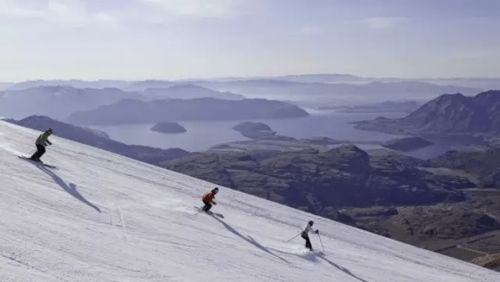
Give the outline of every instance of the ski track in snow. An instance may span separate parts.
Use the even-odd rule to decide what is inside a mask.
[[[274,281],[349,281],[357,282],[396,281],[437,281],[441,282],[484,281],[500,281],[500,274],[471,264],[414,247],[274,203],[222,187],[212,211],[222,214],[224,218],[198,211],[196,207],[201,207],[201,196],[216,185],[54,136],[43,160],[59,168],[55,171],[20,159],[16,155],[29,155],[35,151],[34,141],[39,132],[0,122],[0,243],[0,281],[229,281],[233,282]],[[300,236],[288,241],[300,232],[310,218],[314,220],[325,246],[324,256],[318,252],[310,253],[304,249]],[[317,235],[311,234],[315,250],[322,250]]]

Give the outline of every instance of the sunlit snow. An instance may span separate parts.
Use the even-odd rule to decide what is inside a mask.
[[[201,195],[213,188],[213,184],[60,138],[56,135],[42,160],[59,168],[51,170],[21,159],[16,155],[28,155],[34,152],[34,140],[39,133],[0,121],[0,281],[229,281],[233,282],[276,281],[399,281],[500,281],[500,274],[465,262],[420,249],[284,206],[222,187],[217,197],[218,204],[212,211],[223,214],[224,218],[199,213],[196,207],[201,207]],[[300,231],[311,218],[315,221],[325,248],[324,255],[305,251],[301,237],[288,241]],[[321,251],[320,239],[312,233],[311,238],[316,250]]]

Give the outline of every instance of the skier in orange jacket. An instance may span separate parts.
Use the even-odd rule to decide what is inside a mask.
[[[215,196],[218,192],[219,189],[216,187],[207,193],[203,196],[202,200],[205,205],[202,209],[204,210],[202,211],[208,212],[212,207],[212,205],[216,205],[216,204],[215,200],[214,202]]]

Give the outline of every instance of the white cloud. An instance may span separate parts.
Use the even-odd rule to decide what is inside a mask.
[[[28,1],[18,0],[20,1],[12,0],[0,0],[0,18],[37,18],[41,17],[43,13],[41,12],[40,7],[42,5],[34,5],[34,1]]]
[[[5,19],[10,22],[15,21],[26,21],[56,24],[62,27],[83,27],[91,25],[117,25],[118,23],[129,22],[137,23],[141,22],[148,23],[152,22],[162,24],[180,20],[193,20],[209,18],[227,18],[242,12],[237,9],[245,0],[127,0],[115,0],[108,2],[114,9],[109,10],[97,9],[92,10],[88,8],[89,2],[85,0],[0,0],[0,20]]]
[[[84,1],[80,0],[48,0],[44,1],[36,0],[0,0],[0,19],[5,18],[12,20],[32,20],[56,24],[67,27],[81,27],[95,23],[116,24],[118,19],[111,15],[103,12],[91,13],[86,7]]]
[[[360,20],[360,22],[366,25],[370,28],[375,29],[387,29],[395,27],[401,24],[407,19],[403,17],[371,17],[369,18],[365,18]]]
[[[178,15],[196,17],[227,17],[233,15],[235,12],[240,0],[138,0],[140,1],[157,8],[159,8],[172,15]]]
[[[74,26],[83,26],[87,24],[91,19],[90,15],[88,15],[82,2],[78,0],[50,0],[45,11],[44,18],[48,21],[52,21],[57,23],[68,24]]]

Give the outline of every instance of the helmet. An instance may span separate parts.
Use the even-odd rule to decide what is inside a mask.
[[[219,190],[218,186],[217,188],[216,186],[212,191],[212,192],[217,193]]]
[[[312,226],[314,223],[311,219],[308,223],[308,224]]]
[[[46,131],[52,134],[53,132],[52,128],[50,128]]]

